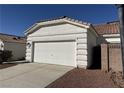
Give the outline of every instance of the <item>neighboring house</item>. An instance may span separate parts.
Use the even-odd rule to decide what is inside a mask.
[[[55,64],[70,66],[86,68],[90,67],[92,64],[93,55],[92,57],[93,52],[93,48],[98,45],[97,41],[99,37],[94,28],[91,24],[73,19],[64,16],[64,17],[59,18],[51,20],[41,21],[36,23],[25,32],[25,33],[27,37],[26,59],[27,61],[32,62],[44,63]]]
[[[12,51],[12,55],[13,55],[11,60],[15,60],[24,59],[25,58],[26,44],[26,39],[23,37],[12,35],[11,35],[0,33],[0,50],[8,50]]]
[[[123,67],[122,69],[122,60],[120,41],[120,34],[119,25],[119,21],[112,21],[114,22],[109,22],[105,24],[101,24],[97,25],[94,26],[97,32],[98,33],[102,36],[100,37],[104,37],[107,42],[107,43],[102,44],[101,42],[101,65],[102,63],[101,68],[103,70],[108,71],[112,70],[113,71],[122,71]]]
[[[120,43],[120,36],[119,23],[118,21],[112,21],[114,22],[109,22],[105,24],[99,24],[94,26],[98,34],[104,37],[108,43]]]

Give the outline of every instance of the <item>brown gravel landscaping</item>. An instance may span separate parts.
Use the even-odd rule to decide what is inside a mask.
[[[114,88],[118,86],[115,86],[113,82],[110,77],[111,77],[111,74],[110,73],[106,73],[100,70],[87,70],[75,68],[75,69],[72,70],[67,73],[63,76],[58,79],[46,87],[49,88]]]
[[[124,88],[124,79],[122,75],[122,72],[118,71],[119,72],[113,72],[115,71],[111,72],[111,78],[116,86],[120,88]]]

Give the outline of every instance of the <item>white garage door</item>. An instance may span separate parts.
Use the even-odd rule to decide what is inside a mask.
[[[72,66],[76,66],[76,55],[75,50],[76,52],[75,46],[76,46],[75,44],[77,43],[73,42],[42,42],[38,43],[34,43],[34,62],[43,63],[56,64],[63,65]]]

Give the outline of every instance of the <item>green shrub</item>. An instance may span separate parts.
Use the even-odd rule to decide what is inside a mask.
[[[1,64],[6,61],[8,61],[8,58],[9,60],[12,56],[12,51],[6,50],[2,51],[1,49],[0,51],[0,62]]]

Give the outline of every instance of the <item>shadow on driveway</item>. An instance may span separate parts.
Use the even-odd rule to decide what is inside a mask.
[[[10,67],[18,65],[18,63],[2,63],[4,64],[0,64],[0,69],[4,69]]]
[[[0,64],[0,69],[3,69],[15,66],[19,64],[30,63],[25,61],[26,60],[21,60],[19,61],[15,61],[5,62],[2,64]]]

